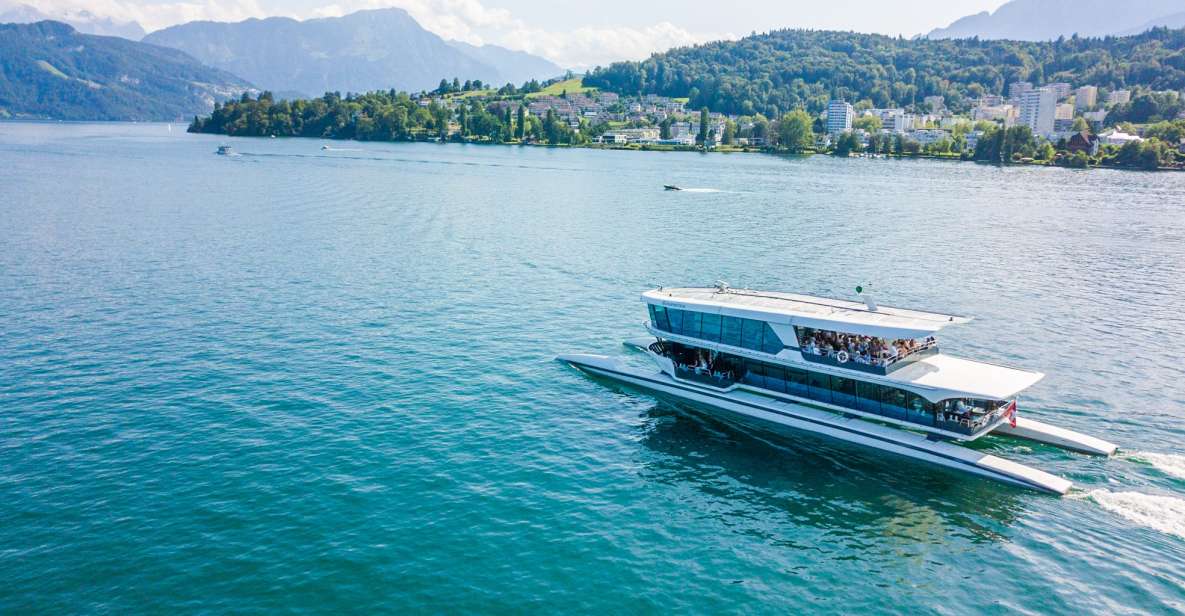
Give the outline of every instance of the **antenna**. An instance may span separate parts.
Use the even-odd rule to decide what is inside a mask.
[[[869,311],[876,312],[878,308],[872,295],[871,287],[871,283],[867,283],[867,285],[856,285],[856,292],[863,300],[866,306]]]

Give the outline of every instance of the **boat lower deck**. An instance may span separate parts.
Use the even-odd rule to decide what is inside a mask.
[[[723,391],[675,379],[657,369],[649,371],[628,366],[613,358],[600,355],[575,354],[560,356],[559,360],[588,373],[680,398],[717,409],[893,453],[1015,485],[1057,494],[1065,494],[1072,485],[1070,481],[1012,461],[967,449],[947,442],[931,440],[920,434],[785,400],[778,399],[741,388]]]

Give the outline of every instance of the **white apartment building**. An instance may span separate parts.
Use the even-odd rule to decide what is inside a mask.
[[[851,130],[854,117],[854,109],[850,104],[843,100],[833,100],[829,103],[827,115],[827,130],[828,134],[835,135]]]
[[[1056,91],[1049,88],[1040,88],[1042,89],[1027,91],[1021,98],[1019,123],[1027,126],[1037,135],[1046,136],[1053,133],[1057,106]]]

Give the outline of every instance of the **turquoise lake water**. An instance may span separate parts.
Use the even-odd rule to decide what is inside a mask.
[[[157,125],[64,125],[0,123],[0,613],[292,611],[566,613],[1165,613],[1185,607],[1185,174],[1010,168],[938,162],[340,142],[230,139],[240,156],[214,156],[219,140]],[[995,437],[974,446],[1072,479],[1077,488],[1065,499],[1043,495],[808,436],[772,433],[587,377],[552,360],[559,352],[627,353],[620,341],[644,334],[640,292],[656,285],[707,285],[718,279],[740,285],[850,298],[855,284],[872,281],[881,303],[973,314],[977,320],[942,332],[945,352],[1044,371],[1049,376],[1022,397],[1021,414],[1114,440],[1123,452],[1107,460]],[[667,183],[704,190],[665,193]]]

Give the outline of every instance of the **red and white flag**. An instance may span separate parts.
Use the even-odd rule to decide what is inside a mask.
[[[1008,417],[1011,428],[1015,428],[1017,424],[1017,403],[1015,399],[1006,406],[1005,413]]]

